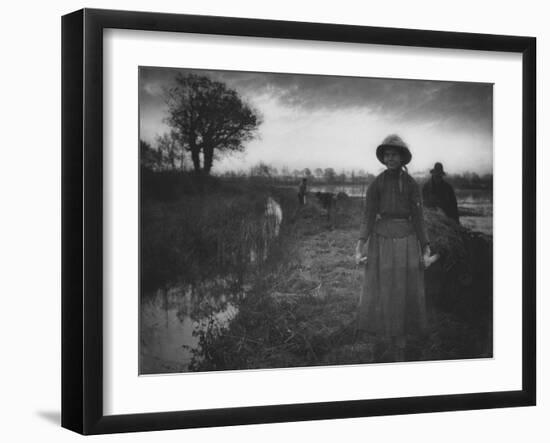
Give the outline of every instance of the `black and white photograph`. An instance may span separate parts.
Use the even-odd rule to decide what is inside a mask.
[[[484,83],[192,69],[139,66],[139,374],[155,374],[493,358],[493,84]]]
[[[544,2],[441,1],[340,2],[221,0],[190,2],[131,0],[6,2],[3,10],[2,131],[2,296],[2,441],[74,443],[92,435],[94,443],[172,443],[188,439],[208,443],[332,443],[351,438],[383,443],[550,442],[550,384],[544,379],[550,368],[550,322],[546,320],[550,284],[550,156],[550,88],[543,84],[550,76],[550,28]]]

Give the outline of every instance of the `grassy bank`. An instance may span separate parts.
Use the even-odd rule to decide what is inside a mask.
[[[358,338],[354,335],[355,314],[363,271],[354,265],[353,255],[362,209],[362,200],[350,198],[339,203],[330,216],[312,197],[305,207],[298,208],[295,190],[260,185],[244,181],[228,185],[210,184],[198,192],[183,194],[169,201],[150,199],[142,203],[142,258],[142,277],[152,289],[177,282],[199,284],[217,279],[234,284],[233,292],[238,295],[231,301],[239,310],[229,325],[215,322],[215,311],[204,309],[196,315],[209,318],[208,327],[195,331],[199,342],[189,369],[194,371],[349,364],[390,361],[391,349],[382,340]],[[472,233],[454,224],[435,212],[426,212],[426,219],[433,247],[443,258],[426,272],[426,284],[430,313],[430,329],[425,337],[409,337],[406,360],[419,360],[488,357],[492,352],[492,243],[490,238]],[[283,220],[279,236],[270,243],[266,260],[250,264],[250,249],[262,245],[262,217],[267,196],[273,196],[283,209]]]

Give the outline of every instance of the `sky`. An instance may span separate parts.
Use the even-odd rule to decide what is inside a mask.
[[[172,86],[177,73],[193,73],[210,77],[237,91],[241,97],[262,116],[256,139],[247,142],[245,152],[222,156],[214,165],[213,171],[247,170],[261,161],[277,168],[287,167],[289,171],[333,167],[337,172],[363,169],[374,174],[385,168],[375,157],[376,148],[388,134],[398,134],[408,145],[413,155],[408,171],[420,173],[430,170],[435,162],[442,162],[447,173],[475,172],[479,174],[492,173],[493,163],[493,84],[480,83],[314,75],[225,71],[209,71],[173,68],[141,67],[139,76],[140,138],[155,146],[156,137],[170,130],[165,121],[167,109],[165,95],[166,89]]]

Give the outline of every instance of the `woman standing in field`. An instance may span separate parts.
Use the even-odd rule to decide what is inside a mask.
[[[358,334],[369,334],[385,341],[392,360],[403,361],[407,335],[416,334],[425,330],[427,321],[425,301],[423,253],[426,258],[431,254],[425,227],[419,186],[407,172],[406,165],[411,161],[412,155],[405,142],[398,135],[389,135],[377,149],[376,156],[387,168],[370,185],[367,191],[364,216],[361,222],[359,240],[356,247],[355,257],[356,263],[365,265],[363,286],[360,297],[357,322]]]

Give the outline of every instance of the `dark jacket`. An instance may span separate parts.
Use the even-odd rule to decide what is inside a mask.
[[[366,241],[374,230],[377,218],[381,220],[388,219],[409,219],[414,231],[423,249],[429,243],[424,221],[422,204],[419,187],[415,180],[407,173],[403,171],[386,170],[378,176],[368,188],[366,198],[365,211],[361,224],[359,238]]]
[[[456,197],[452,186],[443,180],[437,184],[432,178],[424,184],[422,191],[423,202],[426,207],[439,208],[450,218],[458,222],[459,222],[458,210]]]

